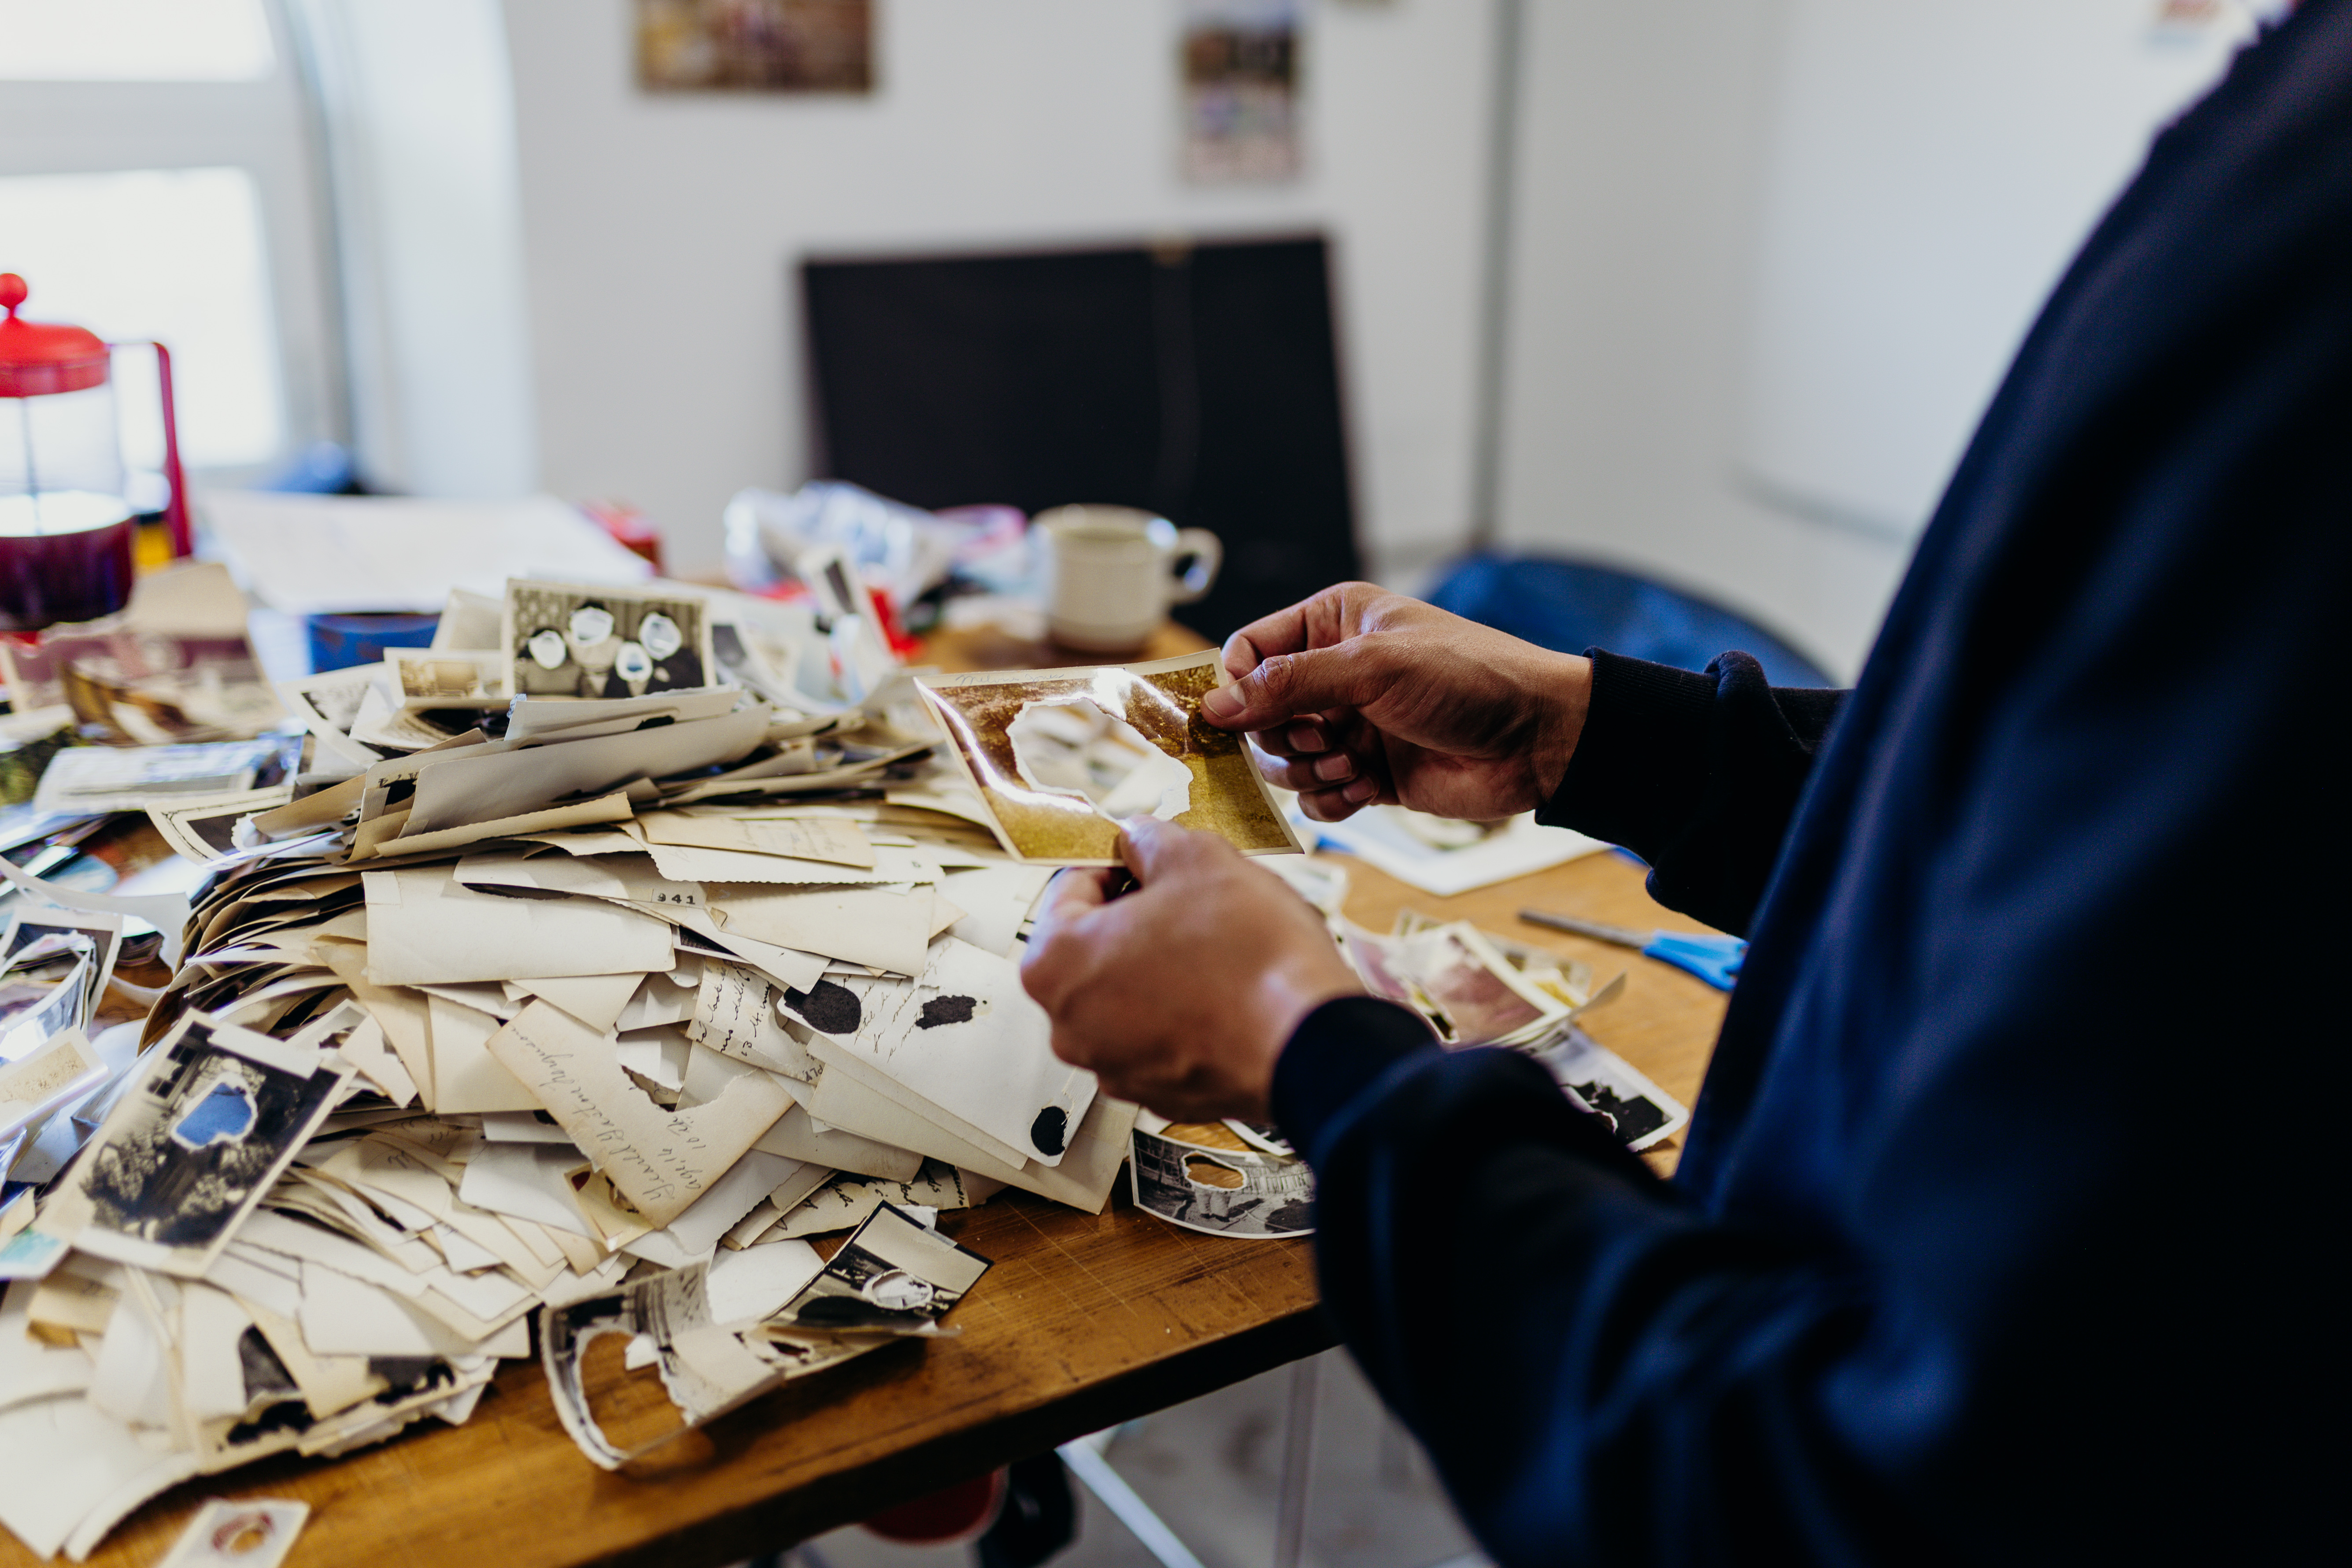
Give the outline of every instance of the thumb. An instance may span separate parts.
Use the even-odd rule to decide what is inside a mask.
[[[1271,656],[1233,684],[1213,688],[1202,697],[1202,714],[1212,723],[1227,730],[1262,731],[1297,717],[1339,708],[1360,708],[1378,696],[1383,686],[1360,639],[1352,639],[1334,647]]]
[[[1139,815],[1124,819],[1118,848],[1121,860],[1143,887],[1173,872],[1180,862],[1200,852],[1202,847],[1222,845],[1223,841],[1212,834],[1197,833],[1149,815]]]

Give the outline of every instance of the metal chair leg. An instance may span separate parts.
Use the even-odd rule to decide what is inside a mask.
[[[1319,1358],[1310,1358],[1295,1363],[1292,1367],[1273,1568],[1297,1568],[1304,1552],[1311,1475]]]

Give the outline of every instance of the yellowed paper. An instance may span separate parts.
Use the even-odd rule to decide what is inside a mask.
[[[745,1073],[710,1103],[675,1112],[655,1105],[629,1080],[614,1058],[611,1037],[591,1030],[551,1004],[536,1001],[490,1039],[488,1050],[541,1100],[545,1109],[652,1226],[667,1226],[737,1162],[793,1103],[792,1097],[773,1077],[761,1072]]]

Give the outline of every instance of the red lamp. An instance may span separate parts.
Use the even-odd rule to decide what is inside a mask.
[[[89,620],[111,614],[129,601],[132,576],[132,513],[127,499],[110,372],[111,346],[83,328],[26,321],[17,314],[29,288],[16,273],[0,275],[0,631],[30,631],[56,622]],[[157,353],[170,499],[166,512],[174,555],[185,555],[191,548],[184,484],[177,447],[170,356],[162,344],[152,344]]]

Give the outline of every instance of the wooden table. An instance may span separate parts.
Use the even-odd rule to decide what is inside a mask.
[[[313,1508],[291,1564],[464,1562],[521,1568],[609,1563],[711,1565],[772,1551],[964,1477],[1213,1390],[1328,1347],[1308,1241],[1230,1241],[1179,1229],[1133,1209],[1123,1188],[1098,1217],[1009,1190],[979,1210],[942,1215],[942,1228],[996,1264],[952,1318],[959,1338],[898,1344],[787,1386],[666,1449],[658,1468],[616,1475],[592,1467],[559,1427],[537,1363],[509,1363],[466,1426],[428,1424],[339,1461],[279,1458],[190,1483],[152,1503],[111,1534],[92,1562],[143,1568],[160,1560],[196,1502],[211,1495],[299,1497]],[[1682,972],[1622,950],[1518,923],[1515,911],[1531,904],[1630,925],[1699,929],[1649,901],[1636,865],[1602,853],[1505,885],[1443,900],[1409,888],[1350,858],[1349,914],[1383,931],[1402,906],[1456,919],[1591,962],[1601,977],[1631,968],[1625,996],[1587,1017],[1590,1032],[1685,1102],[1694,1097],[1724,1010],[1724,997]],[[34,1562],[18,1542],[0,1531],[0,1566]],[[1652,1159],[1671,1170],[1671,1147]]]

